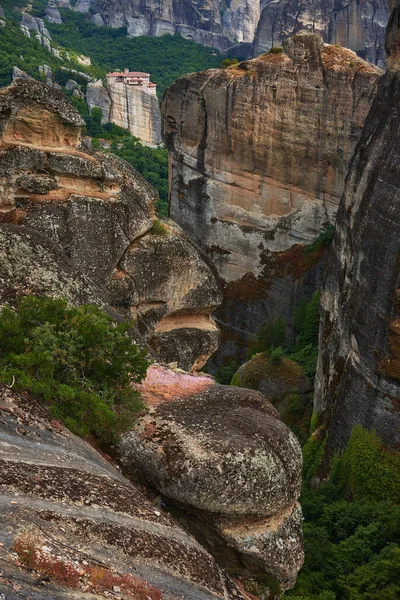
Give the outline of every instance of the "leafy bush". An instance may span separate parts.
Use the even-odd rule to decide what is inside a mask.
[[[113,142],[111,146],[111,151],[128,162],[152,185],[156,188],[159,194],[159,200],[157,203],[157,212],[160,217],[164,217],[168,216],[168,153],[167,149],[161,148],[152,148],[145,146],[136,137],[130,136]]]
[[[234,66],[239,64],[239,60],[235,58],[230,59],[228,58],[224,58],[221,64],[222,69],[223,68],[227,68],[230,66]]]
[[[43,400],[50,408],[53,415],[63,421],[73,432],[83,436],[93,434],[106,443],[112,443],[118,435],[131,424],[135,413],[142,407],[138,393],[131,388],[131,381],[140,382],[145,375],[148,365],[144,352],[135,345],[128,334],[129,324],[115,324],[103,310],[93,305],[70,309],[65,301],[29,296],[20,300],[16,311],[4,306],[0,313],[0,381],[8,385],[14,384],[16,388],[28,390]]]
[[[319,250],[323,247],[327,248],[332,243],[335,231],[335,226],[332,224],[326,224],[324,231],[320,233],[316,240],[311,244],[305,247],[302,251],[306,254],[317,252]]]
[[[282,362],[282,358],[284,357],[285,353],[282,347],[277,347],[279,348],[273,348],[269,351],[268,355],[271,363],[274,365],[280,365]]]

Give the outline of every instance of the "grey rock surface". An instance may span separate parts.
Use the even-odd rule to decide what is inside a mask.
[[[375,430],[387,444],[397,447],[400,441],[400,424],[399,401],[400,397],[399,308],[399,274],[398,259],[400,226],[398,204],[400,181],[398,174],[400,159],[398,108],[400,101],[400,88],[398,44],[400,10],[397,6],[389,22],[387,41],[389,69],[380,81],[377,94],[368,116],[348,174],[347,183],[338,214],[336,234],[328,262],[322,297],[322,319],[320,333],[320,348],[314,409],[327,434],[326,457],[345,448],[355,424]]]
[[[2,561],[0,591],[7,599],[90,599],[98,597],[83,589],[71,590],[52,581],[47,585],[37,585],[38,576],[16,562],[15,554],[10,554],[15,540],[27,533],[39,548],[45,546],[54,557],[74,564],[79,571],[87,565],[97,566],[123,574],[128,573],[156,587],[167,600],[182,597],[192,600],[233,599],[244,600],[240,590],[221,570],[211,556],[169,516],[156,508],[113,466],[89,445],[68,432],[31,398],[0,388],[0,461],[2,477],[0,483],[0,557]]]

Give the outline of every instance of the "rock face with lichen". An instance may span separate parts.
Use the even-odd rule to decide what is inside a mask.
[[[318,36],[305,33],[286,40],[284,52],[273,52],[224,70],[211,70],[182,77],[167,90],[162,105],[165,138],[170,154],[170,215],[212,259],[226,285],[224,306],[216,313],[223,330],[224,353],[229,356],[235,346],[242,344],[267,320],[279,316],[290,322],[294,304],[303,297],[309,298],[315,288],[323,247],[316,245],[313,251],[304,253],[304,247],[313,243],[328,224],[333,222],[342,192],[347,168],[374,94],[381,71],[346,49],[324,44]]]
[[[127,472],[140,477],[151,483],[161,494],[184,509],[193,528],[204,531],[199,537],[207,545],[207,526],[218,540],[208,546],[236,575],[243,573],[243,565],[253,573],[260,574],[267,572],[285,589],[292,587],[303,560],[301,524],[301,511],[297,503],[301,485],[301,449],[294,435],[279,419],[277,411],[261,393],[241,388],[217,385],[210,377],[192,377],[155,366],[150,368],[145,381],[140,387],[143,399],[149,407],[149,413],[140,418],[132,431],[125,436],[120,446],[121,458]]]
[[[11,86],[0,93],[0,235],[3,241],[0,247],[0,295],[2,300],[13,301],[20,295],[32,293],[66,296],[71,302],[78,303],[91,301],[116,307],[122,315],[137,318],[143,332],[142,339],[150,344],[165,362],[177,361],[179,365],[189,369],[202,366],[218,344],[218,330],[210,315],[212,311],[220,302],[220,291],[212,270],[204,260],[196,247],[179,231],[170,225],[157,223],[162,235],[154,235],[154,207],[157,192],[126,162],[110,154],[89,152],[80,144],[81,118],[60,92],[33,80],[17,79]]]
[[[322,319],[320,333],[320,348],[314,409],[319,417],[319,422],[327,432],[326,457],[344,448],[356,423],[375,430],[388,445],[397,446],[400,442],[400,372],[399,253],[400,218],[399,214],[400,160],[398,108],[400,101],[399,55],[398,51],[400,6],[396,7],[390,18],[387,36],[388,63],[389,69],[382,78],[352,162],[337,219],[337,231],[330,256],[322,293]]]
[[[242,600],[246,598],[202,546],[189,535],[168,515],[156,507],[113,466],[89,445],[71,434],[49,416],[32,398],[0,388],[0,463],[2,476],[0,483],[0,556],[1,562],[0,595],[11,600],[23,597],[41,600],[95,598],[86,583],[99,581],[99,569],[109,578],[130,575],[134,577],[138,588],[135,597],[152,599],[181,597],[196,600],[229,599]],[[46,559],[47,573],[34,573],[22,563],[12,551],[22,539],[24,545],[30,540]],[[56,575],[64,573],[59,562],[70,566],[69,573],[74,572],[75,591]],[[121,595],[126,590],[117,579],[115,585],[121,586]],[[38,579],[40,574],[47,583],[40,585]],[[51,560],[58,565],[53,574]],[[87,576],[94,569],[93,577]]]

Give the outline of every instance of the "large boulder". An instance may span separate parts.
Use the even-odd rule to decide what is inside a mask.
[[[198,250],[175,224],[170,221],[163,224],[158,223],[149,234],[141,237],[129,246],[123,256],[114,275],[110,288],[110,302],[116,305],[120,304],[121,308],[129,302],[129,298],[136,298],[134,306],[134,315],[139,331],[155,350],[161,361],[168,363],[173,362],[179,350],[179,363],[182,368],[188,370],[201,368],[213,350],[218,349],[219,337],[219,329],[209,314],[222,302],[221,293],[212,270],[200,255]]]
[[[205,514],[215,529],[233,550],[238,552],[247,565],[259,572],[268,570],[284,588],[292,586],[303,559],[301,527],[301,513],[297,505],[301,484],[301,449],[294,435],[279,419],[277,411],[261,393],[245,389],[218,385],[209,377],[192,377],[155,366],[150,369],[141,389],[145,400],[152,410],[140,418],[132,431],[125,435],[120,445],[121,459],[128,473],[135,477],[140,477],[151,483],[165,497],[197,514]],[[254,538],[250,546],[245,534],[247,523],[253,523],[252,534]],[[286,532],[283,537],[291,538],[291,544],[278,540],[277,530]],[[282,553],[279,558],[273,546],[282,546]]]

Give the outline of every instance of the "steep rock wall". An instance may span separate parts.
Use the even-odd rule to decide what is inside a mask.
[[[132,135],[149,144],[156,145],[161,142],[161,118],[159,102],[157,96],[149,94],[136,87],[109,81],[107,88],[102,85],[101,80],[88,84],[86,99],[89,111],[94,107],[99,107],[102,111],[102,123],[110,122],[130,131]]]
[[[399,201],[400,178],[399,173],[400,156],[398,111],[400,104],[400,83],[398,51],[400,7],[396,8],[389,22],[387,41],[390,69],[382,78],[353,159],[337,219],[337,231],[329,258],[322,296],[322,317],[320,333],[320,348],[314,409],[327,432],[326,456],[344,448],[356,423],[375,429],[386,443],[396,446],[400,443],[400,382],[399,243],[400,222]]]
[[[263,321],[279,315],[290,321],[294,304],[304,295],[309,296],[315,288],[318,273],[315,267],[322,258],[321,251],[305,254],[302,246],[312,243],[328,222],[333,222],[343,188],[346,171],[375,91],[375,84],[381,73],[379,69],[361,60],[351,51],[324,44],[317,35],[299,34],[287,41],[284,52],[267,54],[229,69],[207,71],[182,77],[167,90],[162,105],[165,138],[170,154],[170,215],[189,236],[209,254],[226,284],[224,305],[217,313],[223,328],[226,348],[256,332]]]

